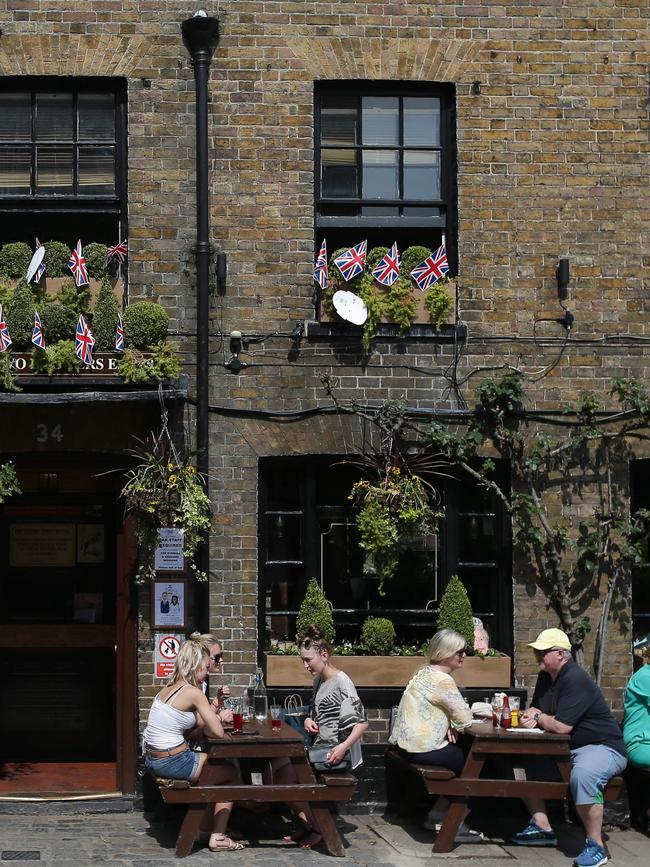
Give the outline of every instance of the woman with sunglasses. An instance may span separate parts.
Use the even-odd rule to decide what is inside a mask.
[[[441,766],[460,774],[465,762],[465,753],[457,742],[457,735],[472,722],[472,714],[465,702],[452,676],[453,672],[462,667],[466,653],[466,639],[453,629],[442,629],[435,634],[429,644],[428,663],[417,671],[408,683],[399,705],[389,739],[390,743],[396,745],[408,762]],[[425,828],[436,831],[450,805],[446,798],[439,798],[425,821]],[[483,839],[481,834],[469,828],[462,822],[456,839],[459,843]]]
[[[194,751],[188,741],[188,733],[200,724],[212,738],[223,738],[224,730],[220,719],[214,712],[201,688],[208,672],[208,658],[201,638],[190,638],[183,645],[178,653],[173,673],[167,685],[161,689],[154,699],[143,736],[145,766],[154,777],[197,781],[207,758],[207,753]],[[209,833],[208,845],[212,852],[241,850],[244,845],[225,834],[233,805],[231,801],[215,803],[212,826],[203,830]],[[239,768],[229,761],[223,761],[214,780],[215,785],[241,783]]]
[[[198,632],[193,632],[189,639],[198,640],[202,643],[204,651],[208,657],[208,676],[222,673],[221,665],[223,656],[222,646],[216,637],[211,634],[202,634]],[[212,708],[219,717],[222,723],[232,724],[232,710],[228,708],[226,703],[230,696],[230,687],[222,684],[217,690],[210,703]],[[203,692],[207,695],[207,678],[201,686]]]

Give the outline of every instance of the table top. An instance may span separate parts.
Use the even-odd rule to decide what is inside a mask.
[[[500,727],[496,728],[493,726],[491,720],[486,721],[475,721],[469,726],[464,731],[476,738],[483,739],[496,739],[502,741],[532,742],[535,741],[569,742],[569,735],[565,735],[553,733],[546,731],[539,731],[529,730],[523,727],[519,727],[506,730]]]
[[[221,757],[225,752],[234,757],[246,754],[256,748],[265,748],[271,751],[270,755],[291,755],[304,754],[304,743],[302,735],[283,721],[279,730],[273,730],[269,719],[261,721],[253,719],[244,723],[242,733],[236,733],[231,730],[226,730],[224,738],[209,738],[210,749],[209,754],[214,757]]]

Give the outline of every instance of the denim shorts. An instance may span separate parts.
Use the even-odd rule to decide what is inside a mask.
[[[183,751],[172,756],[161,758],[157,758],[150,756],[145,750],[145,765],[152,774],[159,777],[170,779],[189,780],[193,780],[198,770],[200,758],[200,754],[188,748]]]

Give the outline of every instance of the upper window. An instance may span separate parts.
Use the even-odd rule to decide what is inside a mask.
[[[316,92],[316,221],[318,238],[327,237],[329,249],[363,240],[353,230],[357,228],[370,244],[390,245],[395,240],[402,248],[412,244],[436,245],[445,234],[448,254],[455,264],[456,213],[455,154],[453,111],[453,88],[444,85],[423,87],[403,84],[397,88],[365,82],[319,83]]]
[[[0,211],[15,213],[15,220],[12,224],[17,239],[25,233],[31,242],[34,231],[34,210],[67,215],[63,218],[72,235],[83,226],[87,238],[86,214],[97,214],[94,240],[99,240],[104,228],[111,242],[118,236],[115,224],[124,198],[125,133],[123,115],[123,87],[113,79],[5,78],[0,82]],[[27,211],[26,233],[20,232]]]

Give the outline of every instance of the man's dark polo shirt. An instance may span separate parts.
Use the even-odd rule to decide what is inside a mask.
[[[620,727],[609,709],[600,689],[587,673],[570,658],[560,670],[554,683],[547,672],[540,672],[532,700],[532,706],[540,709],[543,713],[554,716],[557,721],[573,727],[570,737],[570,748],[574,749],[587,745],[602,745],[612,748],[623,756],[627,754]]]

